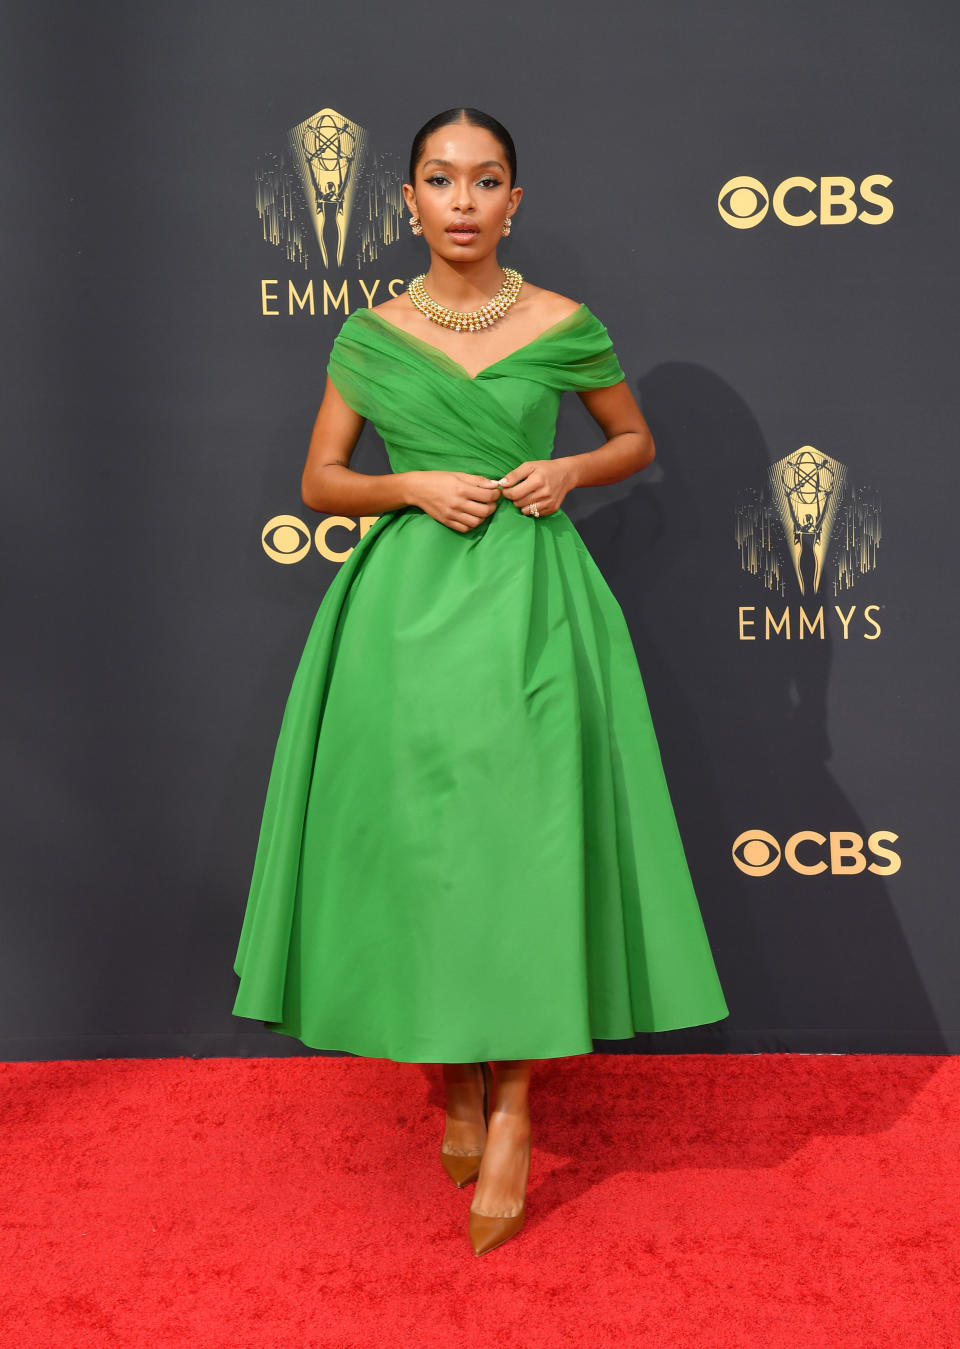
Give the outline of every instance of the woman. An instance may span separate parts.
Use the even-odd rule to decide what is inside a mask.
[[[505,1242],[523,1225],[530,1156],[529,1081],[534,1060],[592,1052],[592,1041],[716,1021],[728,1015],[677,830],[633,647],[622,612],[561,504],[574,487],[623,480],[652,462],[654,443],[602,325],[584,305],[530,283],[497,260],[521,198],[513,141],[499,122],[474,109],[452,109],[428,121],[415,138],[404,197],[430,252],[430,268],[400,296],[347,317],[334,344],[302,480],[302,499],[317,512],[378,517],[341,567],[322,602],[298,668],[281,727],[235,968],[242,979],[234,1010],[311,1045],[403,1062],[442,1062],[447,1098],[441,1161],[456,1185],[477,1181],[467,1227],[477,1255]],[[604,434],[605,444],[587,453],[551,459],[559,398],[575,389]],[[367,418],[386,441],[392,472],[378,477],[349,469],[350,455]]]

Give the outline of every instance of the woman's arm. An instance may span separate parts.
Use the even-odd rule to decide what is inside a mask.
[[[652,435],[625,380],[613,386],[580,392],[580,397],[607,437],[606,443],[593,451],[547,460],[525,461],[500,480],[504,495],[524,513],[532,513],[535,505],[540,515],[558,511],[571,488],[617,482],[647,467],[654,460],[655,448]]]
[[[410,474],[392,472],[381,475],[362,474],[349,468],[349,461],[366,420],[351,409],[328,378],[323,398],[315,421],[301,483],[301,493],[304,504],[314,511],[352,516],[375,515],[412,504],[410,500]]]
[[[579,397],[607,437],[606,443],[597,449],[580,454],[562,457],[558,462],[569,466],[573,476],[570,486],[577,487],[607,484],[619,481],[649,466],[655,458],[654,438],[625,380],[613,386],[579,392]]]
[[[349,468],[349,461],[366,419],[352,410],[328,378],[324,396],[315,422],[301,484],[302,500],[314,511],[350,516],[376,515],[414,505],[443,524],[462,532],[474,527],[495,510],[500,493],[495,483],[481,475],[457,471],[418,470],[380,475],[361,474]]]

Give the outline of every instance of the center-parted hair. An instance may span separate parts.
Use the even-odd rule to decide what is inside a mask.
[[[486,129],[500,142],[506,157],[510,175],[510,188],[515,185],[517,173],[517,157],[513,139],[505,127],[496,119],[480,110],[473,108],[453,108],[437,114],[426,122],[415,135],[411,150],[409,169],[409,181],[411,185],[415,184],[416,167],[423,155],[426,141],[433,132],[443,127],[462,122]]]

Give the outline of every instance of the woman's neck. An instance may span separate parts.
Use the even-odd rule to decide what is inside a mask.
[[[445,307],[468,311],[482,306],[500,290],[504,279],[503,269],[494,253],[475,261],[455,262],[433,255],[424,283],[431,298]]]

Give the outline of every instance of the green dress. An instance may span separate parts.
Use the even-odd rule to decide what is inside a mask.
[[[409,1063],[553,1058],[589,1052],[594,1041],[715,1022],[728,1014],[687,865],[625,616],[564,510],[532,518],[502,496],[493,514],[464,534],[412,506],[381,514],[342,564],[320,605],[289,693],[268,785],[251,885],[234,965],[240,981],[233,1012],[316,1047]],[[393,471],[448,469],[501,477],[524,461],[551,457],[561,393],[615,384],[625,378],[603,324],[583,305],[528,344],[471,377],[456,361],[365,308],[343,321],[327,371],[345,401],[382,435]]]

